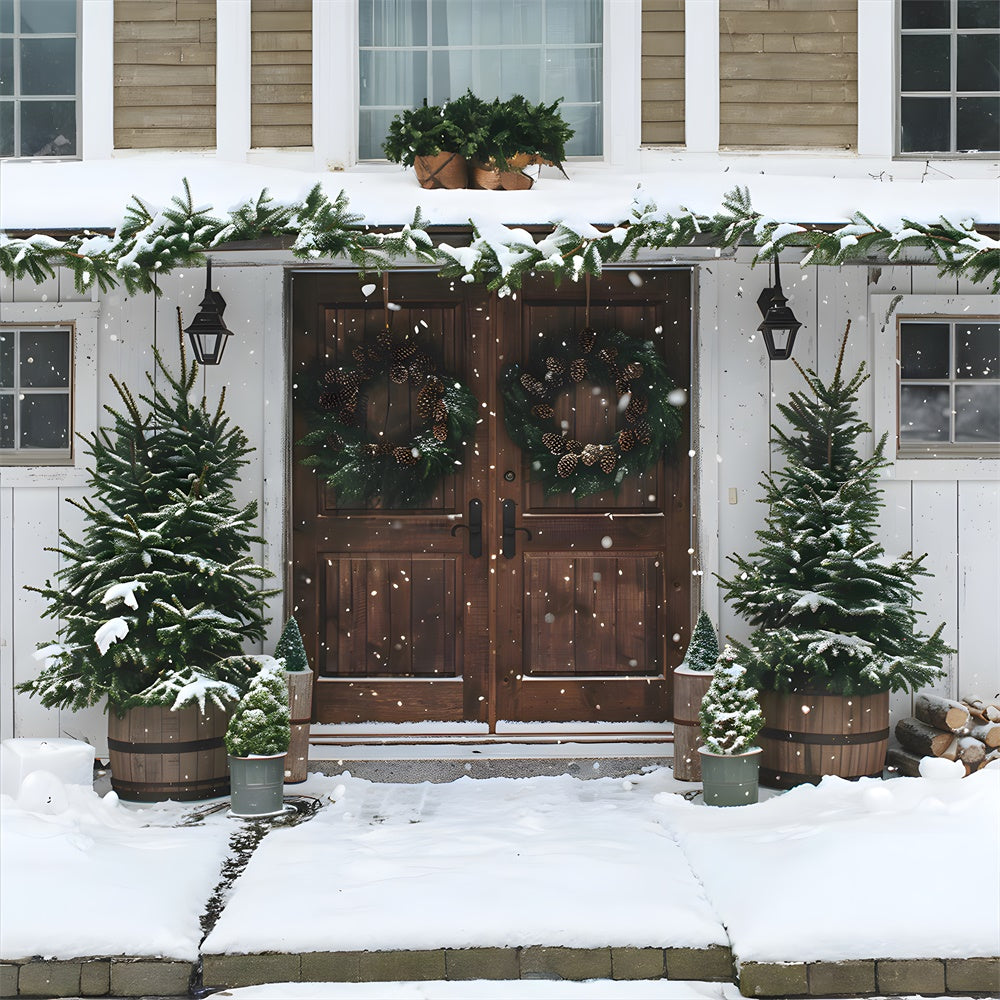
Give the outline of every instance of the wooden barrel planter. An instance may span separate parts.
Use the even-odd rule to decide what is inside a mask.
[[[699,712],[702,700],[713,678],[712,671],[696,671],[683,666],[674,669],[673,708],[674,738],[674,760],[673,769],[674,777],[683,781],[702,781],[701,758],[698,749],[703,743],[700,729]]]
[[[229,714],[206,702],[206,710],[203,715],[196,705],[176,711],[164,706],[131,708],[121,717],[111,708],[108,717],[109,752],[112,787],[121,799],[134,802],[183,801],[200,800],[228,795],[230,790],[227,755],[224,740]]]
[[[763,751],[760,768],[760,783],[769,787],[787,788],[806,783],[818,783],[823,776],[834,775],[848,779],[881,776],[885,764],[889,733],[889,693],[846,696],[802,693],[784,694],[765,692],[760,699],[765,721],[757,742]]]
[[[285,765],[285,784],[298,783],[306,780],[308,768],[309,748],[309,738],[312,710],[312,696],[314,675],[312,670],[287,673],[291,727],[291,737]]]

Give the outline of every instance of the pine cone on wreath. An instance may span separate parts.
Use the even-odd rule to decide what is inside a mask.
[[[390,352],[392,348],[392,342],[390,330],[387,326],[376,335],[376,343],[381,352]]]
[[[617,455],[614,449],[608,446],[602,446],[599,461],[602,471],[608,474],[612,473],[617,463]]]
[[[632,394],[631,384],[625,376],[620,374],[616,378],[615,384],[617,392],[619,396],[628,395]]]
[[[443,381],[439,378],[435,376],[427,379],[426,385],[427,387],[435,397],[443,396],[445,392],[445,386]]]
[[[576,453],[578,454],[582,452],[584,447],[582,443],[576,439],[569,439],[564,443],[568,452]]]
[[[544,397],[546,394],[546,389],[543,383],[528,373],[524,373],[521,377],[520,382],[525,390],[535,396]]]
[[[649,425],[644,422],[643,423],[637,424],[634,429],[638,443],[642,445],[648,445],[651,441],[651,433]]]
[[[380,445],[376,443],[365,443],[362,448],[362,453],[367,456],[374,457],[380,454]]]
[[[557,472],[560,477],[565,478],[569,477],[575,470],[579,459],[578,454],[569,453],[562,456],[557,463]]]
[[[601,453],[600,447],[592,443],[588,443],[583,449],[580,457],[585,466],[591,467],[597,462]]]
[[[438,400],[436,404],[434,405],[432,413],[433,420],[437,423],[444,423],[448,417],[448,409],[446,405],[442,400]]]
[[[405,342],[399,345],[394,353],[394,361],[401,363],[406,363],[412,360],[417,354],[417,347],[413,344],[409,342]]]
[[[606,364],[606,365],[611,366],[614,364],[618,354],[618,350],[615,348],[602,348],[598,353],[598,358]]]
[[[553,382],[562,379],[565,375],[565,363],[560,359],[553,356],[549,356],[545,358],[546,374],[546,378]]]
[[[644,397],[633,394],[625,410],[624,415],[627,421],[634,422],[647,412],[648,406],[646,399]]]
[[[565,445],[564,440],[561,435],[553,432],[547,432],[542,435],[542,444],[554,455],[561,454],[564,450]]]
[[[444,423],[435,423],[432,429],[433,435],[437,441],[442,442],[446,441],[448,434],[448,426]]]
[[[423,420],[429,420],[434,410],[434,407],[437,396],[429,386],[425,385],[418,393],[416,403],[416,408],[418,416]]]
[[[618,446],[621,452],[626,453],[633,449],[638,442],[638,436],[633,429],[625,428],[619,432],[618,439]]]
[[[597,336],[596,331],[588,327],[581,331],[578,338],[581,349],[586,354],[591,352],[595,344]]]
[[[574,382],[579,383],[586,379],[588,372],[587,362],[583,358],[573,359],[570,365],[570,376]]]
[[[400,363],[392,364],[389,370],[389,376],[392,382],[399,384],[404,384],[409,379],[409,371],[407,367]]]
[[[644,369],[641,363],[634,361],[627,364],[622,372],[629,380],[641,378],[644,372]]]
[[[354,347],[351,353],[354,360],[359,363],[362,364],[369,360],[369,349],[362,345]]]
[[[339,379],[340,372],[335,369],[328,369],[323,376],[323,380],[327,385],[335,384]]]
[[[413,453],[413,449],[402,446],[398,446],[394,448],[392,453],[397,463],[404,466],[412,466],[416,464],[417,458]]]
[[[341,404],[341,393],[336,390],[329,390],[321,393],[319,397],[319,404],[322,409],[330,411],[338,409]]]
[[[552,407],[546,404],[536,404],[531,410],[532,415],[540,419],[551,419],[554,415],[554,411]]]

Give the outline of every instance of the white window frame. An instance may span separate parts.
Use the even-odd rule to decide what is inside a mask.
[[[0,325],[18,329],[35,327],[45,329],[62,328],[71,330],[71,404],[70,427],[72,438],[70,460],[60,456],[57,464],[0,464],[0,488],[40,486],[76,487],[87,485],[87,457],[79,437],[92,435],[97,425],[97,333],[100,307],[97,303],[69,302],[65,303],[0,303]],[[40,455],[37,450],[24,455],[29,460]],[[16,460],[17,452],[7,453]]]
[[[900,450],[898,443],[899,396],[900,372],[898,361],[898,327],[900,320],[962,320],[1000,315],[1000,295],[880,295],[870,296],[869,328],[875,331],[873,363],[874,407],[872,423],[876,441],[886,434],[885,459],[892,464],[883,473],[884,477],[906,480],[962,480],[995,481],[1000,478],[1000,456],[987,454],[977,457],[949,454],[942,448],[942,454],[914,457],[912,448]]]

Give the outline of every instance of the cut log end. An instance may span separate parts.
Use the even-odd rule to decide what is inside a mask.
[[[967,726],[970,718],[970,710],[965,704],[927,693],[918,695],[914,707],[914,714],[917,719],[938,729],[955,732]]]
[[[896,737],[905,749],[921,756],[940,756],[947,751],[953,740],[953,734],[949,732],[943,732],[915,718],[905,718],[898,721],[895,728]]]

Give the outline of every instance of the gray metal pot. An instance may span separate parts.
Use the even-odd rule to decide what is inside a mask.
[[[286,753],[276,755],[245,758],[229,756],[228,760],[231,782],[231,814],[240,817],[256,817],[276,815],[283,811],[283,790]]]
[[[701,756],[701,763],[704,800],[707,805],[722,806],[734,806],[757,803],[758,797],[759,759],[762,752],[760,748],[754,747],[742,754],[726,755],[715,754],[703,747],[699,747],[698,751]]]

